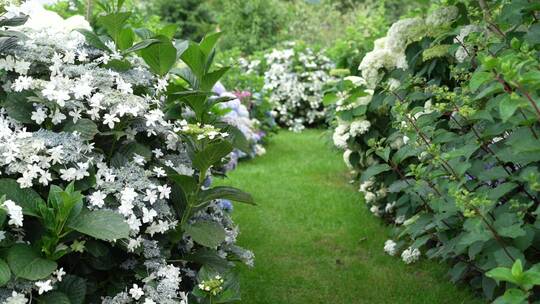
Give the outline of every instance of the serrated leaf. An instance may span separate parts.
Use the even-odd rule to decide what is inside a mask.
[[[158,43],[161,41],[157,39],[146,39],[144,40],[139,42],[129,48],[124,51],[125,54],[138,51],[146,48],[156,43]]]
[[[210,248],[214,248],[218,246],[225,240],[226,234],[224,228],[220,224],[213,221],[202,221],[196,222],[185,227],[185,231],[188,235],[192,237],[194,241],[202,245]]]
[[[7,263],[2,259],[0,259],[0,287],[5,285],[10,280],[11,276],[11,271]]]
[[[507,95],[500,101],[499,106],[499,112],[502,120],[505,122],[511,117],[512,117],[516,110],[527,104],[521,99],[513,99],[509,96]]]
[[[87,44],[101,50],[106,51],[111,51],[105,44],[98,35],[91,31],[86,29],[77,29],[76,31],[80,33],[85,37]]]
[[[109,210],[95,210],[97,211],[83,212],[78,217],[68,224],[68,227],[79,232],[101,240],[111,241],[128,238],[130,230],[129,225],[125,222],[123,217],[119,213]]]
[[[57,290],[63,293],[68,297],[71,304],[84,304],[87,291],[86,281],[82,278],[72,275],[66,275],[61,282],[57,283]]]
[[[372,177],[387,171],[391,171],[391,167],[386,164],[375,164],[366,169],[362,174],[360,179],[361,183],[366,181]]]
[[[227,186],[218,186],[201,192],[199,198],[199,202],[205,202],[217,199],[226,199],[238,202],[241,202],[254,205],[253,197],[248,193],[236,188]]]
[[[33,95],[29,92],[24,92],[18,93],[12,92],[6,96],[3,106],[10,117],[22,123],[30,124],[34,124],[34,122],[31,118],[31,114],[34,109],[32,103],[28,102],[28,97]]]
[[[64,127],[62,131],[69,132],[78,132],[81,136],[82,139],[87,140],[92,140],[96,134],[100,133],[97,126],[93,121],[89,119],[84,118],[78,120],[77,123],[73,123],[73,121],[69,120]]]
[[[194,157],[192,161],[194,166],[202,172],[204,172],[213,165],[220,161],[224,157],[228,155],[233,149],[232,145],[226,141],[222,141],[210,144],[201,151],[197,152]]]
[[[156,37],[159,41],[159,42],[154,43],[145,48],[140,51],[141,56],[155,74],[162,76],[169,72],[176,62],[177,58],[177,51],[173,44],[172,44],[170,40],[163,36]]]
[[[479,71],[481,72],[475,72],[472,76],[469,82],[469,87],[472,92],[474,92],[478,90],[484,83],[494,78],[490,72]]]
[[[98,19],[98,23],[105,28],[112,39],[118,45],[120,38],[121,33],[127,21],[131,14],[130,12],[118,12],[114,13],[111,13],[107,15],[101,16]]]
[[[56,262],[48,260],[42,257],[28,245],[24,244],[15,244],[7,251],[7,261],[11,270],[17,277],[33,281],[43,279],[49,276],[52,272],[56,270],[57,266]]]

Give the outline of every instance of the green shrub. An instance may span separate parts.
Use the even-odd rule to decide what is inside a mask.
[[[350,77],[338,82],[325,100],[335,103],[336,127],[334,138],[336,145],[346,150],[344,156],[349,165],[358,175],[360,189],[371,212],[395,226],[395,240],[388,240],[383,249],[393,256],[399,252],[405,263],[412,263],[422,255],[447,261],[453,265],[449,273],[453,281],[465,281],[491,299],[506,294],[495,303],[527,303],[540,299],[540,293],[532,288],[539,280],[521,280],[522,266],[516,266],[515,276],[502,279],[516,284],[520,289],[498,284],[502,277],[485,274],[492,269],[509,268],[520,260],[525,268],[533,268],[539,262],[537,244],[540,233],[538,223],[540,172],[538,168],[540,164],[540,111],[538,105],[540,82],[538,53],[540,49],[538,4],[526,1],[490,1],[489,7],[481,0],[480,5],[473,3],[437,7],[425,18],[403,19],[391,26],[385,38],[375,41],[373,51],[366,54],[360,65],[362,77]]]
[[[286,11],[282,3],[277,0],[218,0],[212,5],[217,14],[217,19],[220,28],[225,34],[220,46],[224,49],[238,48],[245,53],[252,53],[259,50],[263,50],[272,47],[279,41],[281,32],[286,26]]]
[[[162,18],[162,20],[172,24],[178,25],[179,31],[177,36],[180,38],[195,40],[200,40],[206,33],[214,31],[217,26],[209,6],[208,1],[194,0],[176,0],[172,1],[168,0],[153,0],[151,6],[152,12]]]

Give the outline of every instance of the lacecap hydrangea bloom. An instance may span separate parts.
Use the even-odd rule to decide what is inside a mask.
[[[323,87],[331,78],[329,71],[335,66],[329,59],[321,53],[317,53],[310,49],[298,50],[291,48],[282,50],[276,49],[265,55],[266,64],[269,68],[264,74],[264,89],[268,94],[274,109],[273,112],[278,122],[293,131],[300,132],[307,126],[321,123],[326,115],[322,104],[323,94]]]

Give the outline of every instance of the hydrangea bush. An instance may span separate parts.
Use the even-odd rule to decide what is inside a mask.
[[[422,256],[448,261],[452,266],[450,276],[453,281],[464,281],[498,303],[530,303],[539,299],[540,295],[533,287],[540,283],[536,275],[539,265],[537,245],[540,234],[538,226],[538,178],[539,91],[538,36],[538,4],[526,1],[457,2],[456,6],[436,6],[427,17],[401,20],[392,25],[386,36],[375,42],[374,50],[366,55],[360,65],[362,78],[349,77],[336,82],[333,91],[324,98],[333,105],[335,116],[334,143],[344,151],[345,161],[356,174],[360,188],[371,211],[395,227],[395,238],[384,243],[384,251],[391,255],[400,255],[405,263],[412,263]],[[524,269],[531,269],[526,276]]]
[[[293,131],[298,132],[309,126],[314,126],[323,122],[326,114],[322,101],[325,84],[331,79],[329,72],[335,65],[323,53],[307,48],[289,48],[280,50],[275,49],[265,55],[265,64],[267,68],[264,72],[264,90],[268,92],[269,99],[273,107],[276,118],[279,124]]]
[[[278,125],[289,129],[298,132],[309,126],[316,126],[324,123],[326,113],[322,102],[325,84],[332,79],[330,72],[334,67],[334,63],[322,53],[306,47],[302,44],[288,43],[287,48],[279,49],[273,49],[263,53],[254,55],[249,58],[240,57],[238,61],[240,69],[240,76],[233,79],[234,83],[241,83],[247,85],[259,107],[265,107],[266,99],[269,103],[269,108]]]
[[[218,112],[220,112],[223,122],[235,127],[239,140],[237,140],[237,146],[230,155],[230,160],[225,169],[228,171],[234,169],[241,158],[253,158],[262,155],[266,153],[263,143],[265,132],[260,129],[261,122],[250,116],[250,112],[242,100],[249,96],[244,93],[238,92],[234,93],[226,91],[225,87],[221,83],[217,83],[213,90],[220,98],[229,98],[230,100],[219,104]]]
[[[230,101],[227,97],[213,96],[212,88],[228,68],[211,69],[218,34],[209,35],[199,43],[171,40],[174,33],[165,28],[156,32],[129,26],[130,13],[122,10],[122,1],[117,1],[96,19],[99,26],[95,31],[79,16],[64,20],[54,13],[30,5],[8,6],[0,21],[2,33],[0,40],[0,156],[0,302],[9,304],[38,303],[224,303],[239,300],[239,288],[233,270],[236,261],[253,265],[253,254],[235,245],[238,230],[229,216],[224,199],[253,204],[251,195],[230,187],[211,187],[209,181],[214,171],[219,171],[229,154],[245,139],[234,121],[219,115],[220,103]]]
[[[257,53],[245,58],[238,49],[234,49],[226,51],[220,52],[216,59],[217,65],[232,67],[227,74],[222,78],[223,85],[231,90],[231,93],[235,95],[248,110],[251,118],[258,120],[258,128],[265,133],[266,136],[276,132],[278,129],[275,119],[272,114],[272,106],[263,91],[264,83],[264,78],[261,63],[264,57],[264,53]]]

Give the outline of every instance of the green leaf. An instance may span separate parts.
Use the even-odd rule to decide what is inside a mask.
[[[206,220],[208,221],[200,221],[193,224],[187,225],[185,228],[186,233],[193,238],[194,241],[202,245],[210,248],[214,248],[221,244],[225,240],[226,234],[224,228],[220,224],[213,221]]]
[[[24,244],[15,244],[7,251],[7,262],[12,271],[17,277],[33,281],[43,279],[49,276],[52,272],[56,270],[57,266],[56,262],[43,258],[28,245]]]
[[[72,275],[66,275],[61,282],[57,283],[57,290],[63,293],[68,297],[71,304],[84,304],[87,291],[86,281],[82,278]]]
[[[218,32],[210,34],[209,34],[203,38],[203,39],[200,44],[200,49],[206,56],[206,57],[210,56],[211,53],[215,47],[218,41],[222,34],[222,32]]]
[[[85,36],[85,37],[87,44],[101,50],[106,51],[111,51],[105,44],[98,35],[91,31],[86,29],[77,29],[78,32]]]
[[[524,37],[524,40],[528,42],[526,43],[532,44],[536,44],[540,43],[540,24],[533,24],[529,29],[527,33]]]
[[[178,29],[178,25],[176,24],[169,24],[167,25],[166,25],[160,29],[158,31],[159,34],[165,36],[171,40],[173,39]]]
[[[87,140],[92,140],[96,134],[100,133],[97,126],[93,121],[89,119],[84,118],[78,120],[77,123],[73,123],[73,121],[69,120],[64,127],[62,131],[69,132],[78,132],[81,136],[82,139]]]
[[[97,211],[84,212],[78,217],[70,223],[69,222],[68,227],[79,232],[101,240],[111,241],[128,238],[130,230],[129,225],[125,222],[123,217],[119,213],[109,210],[95,210]]]
[[[368,168],[362,173],[361,177],[360,182],[364,182],[368,180],[372,177],[384,172],[391,170],[391,167],[386,164],[375,164]]]
[[[5,285],[11,278],[11,272],[9,267],[7,263],[2,259],[0,259],[0,287]]]
[[[225,186],[219,186],[201,192],[199,198],[200,202],[205,202],[217,199],[226,199],[249,204],[254,205],[253,197],[248,193],[244,192],[241,190],[233,187]]]
[[[518,187],[518,185],[514,183],[508,182],[503,184],[502,184],[491,190],[488,194],[488,198],[492,200],[497,200],[508,193],[514,189]]]
[[[135,34],[141,38],[141,39],[146,40],[156,36],[155,33],[150,30],[146,28],[138,28],[134,30]]]
[[[120,72],[125,72],[132,68],[132,64],[127,60],[123,59],[125,60],[112,59],[106,64],[102,66],[105,68],[106,68],[114,70]]]
[[[72,303],[67,295],[61,292],[56,291],[52,291],[43,295],[38,298],[38,303],[43,304],[72,304]]]
[[[29,92],[24,92],[18,93],[12,92],[7,95],[4,102],[3,106],[7,112],[10,118],[12,118],[22,123],[31,124],[35,124],[31,118],[31,114],[34,109],[32,103],[28,101],[28,97],[33,94]]]
[[[229,67],[225,67],[204,75],[202,80],[200,89],[204,91],[207,90],[211,90],[215,85],[230,68]]]
[[[523,272],[523,267],[522,263],[520,259],[517,259],[514,263],[511,269],[512,276],[515,278],[519,278],[522,276]]]
[[[124,53],[129,53],[139,51],[148,47],[156,43],[158,43],[161,41],[158,39],[146,39],[144,40],[139,42],[125,50]]]
[[[119,33],[117,45],[120,50],[126,50],[131,47],[133,46],[134,38],[134,33],[132,29],[130,28],[124,28]]]
[[[491,278],[497,281],[503,281],[510,282],[516,284],[518,283],[512,274],[512,273],[510,269],[503,267],[498,267],[496,268],[491,270],[486,273],[486,276]]]
[[[190,42],[188,47],[182,53],[180,57],[184,63],[188,66],[198,79],[202,79],[203,75],[205,74],[206,68],[206,57],[204,53],[196,43]]]
[[[131,14],[130,12],[117,12],[113,13],[99,17],[98,19],[98,23],[105,28],[107,32],[113,40],[118,46],[120,38],[121,33],[127,21]]]
[[[527,301],[529,294],[519,289],[512,288],[507,290],[506,290],[505,294],[497,299],[493,304],[523,304],[530,303]]]
[[[220,161],[224,157],[231,153],[233,149],[232,145],[226,141],[221,141],[214,143],[210,144],[201,151],[198,151],[193,158],[192,162],[194,166],[202,172],[206,172],[210,167]]]
[[[37,192],[30,188],[21,189],[19,185],[15,180],[6,178],[2,178],[0,181],[0,197],[5,195],[7,199],[14,201],[17,205],[21,206],[23,210],[23,214],[33,216],[38,216],[38,206],[45,205],[45,202]]]
[[[329,94],[325,94],[323,98],[323,105],[328,106],[335,103],[339,99],[336,93],[327,93]]]
[[[472,92],[476,91],[484,84],[489,80],[493,79],[493,75],[489,72],[485,72],[481,71],[479,72],[475,72],[471,78],[469,83],[469,87]]]
[[[168,73],[175,64],[177,59],[176,49],[169,39],[163,36],[156,37],[160,41],[155,43],[154,43],[145,48],[140,51],[141,56],[155,74],[162,76]]]
[[[497,82],[490,85],[478,93],[478,95],[473,98],[476,99],[481,99],[489,96],[496,93],[504,92],[504,87],[499,83]]]
[[[507,95],[500,101],[499,106],[499,110],[501,118],[505,123],[513,114],[514,114],[517,109],[521,107],[526,106],[526,101],[520,98],[516,100],[517,99],[513,99],[508,95]]]

